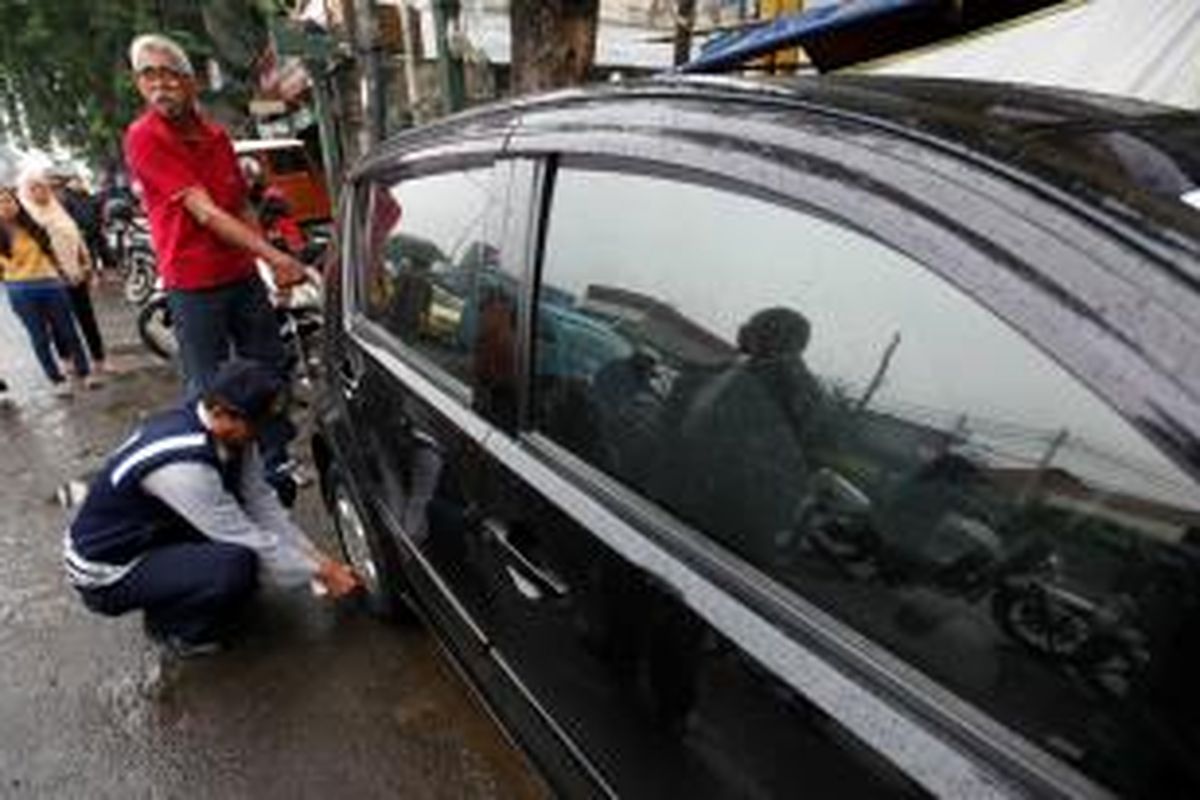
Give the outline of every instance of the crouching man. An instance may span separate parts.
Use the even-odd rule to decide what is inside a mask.
[[[360,584],[350,567],[321,553],[291,520],[264,479],[255,439],[257,425],[271,414],[282,387],[274,371],[252,361],[236,360],[224,363],[202,399],[150,418],[108,458],[64,538],[64,560],[68,578],[90,610],[112,616],[141,609],[148,634],[182,657],[218,651],[228,624],[254,591],[260,578],[284,586],[312,583],[332,599],[350,593]]]

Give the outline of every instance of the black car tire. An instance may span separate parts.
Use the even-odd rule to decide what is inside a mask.
[[[333,521],[344,559],[355,569],[363,583],[363,603],[372,615],[395,622],[410,622],[414,616],[404,597],[398,556],[394,546],[389,544],[364,518],[337,467],[331,465],[326,480],[326,504]]]

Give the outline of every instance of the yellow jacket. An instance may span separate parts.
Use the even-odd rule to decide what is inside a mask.
[[[5,283],[58,279],[60,275],[51,257],[45,253],[30,234],[20,227],[14,227],[11,231],[12,242],[11,255],[7,257],[0,255],[0,277]]]

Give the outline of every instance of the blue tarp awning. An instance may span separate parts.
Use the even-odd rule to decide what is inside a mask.
[[[944,0],[853,0],[841,4],[820,6],[809,11],[779,17],[763,24],[729,33],[705,44],[698,57],[680,67],[679,71],[694,73],[717,72],[740,65],[751,59],[783,49],[803,45],[814,39],[874,25],[894,15],[941,10],[945,5]]]

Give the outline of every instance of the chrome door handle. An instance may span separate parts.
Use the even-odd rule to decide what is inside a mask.
[[[569,587],[561,578],[549,570],[536,564],[513,542],[507,525],[499,519],[487,518],[481,523],[486,539],[496,543],[502,549],[506,557],[514,566],[509,568],[510,577],[522,595],[532,600],[540,599],[544,594],[556,599],[566,597],[569,593]]]

